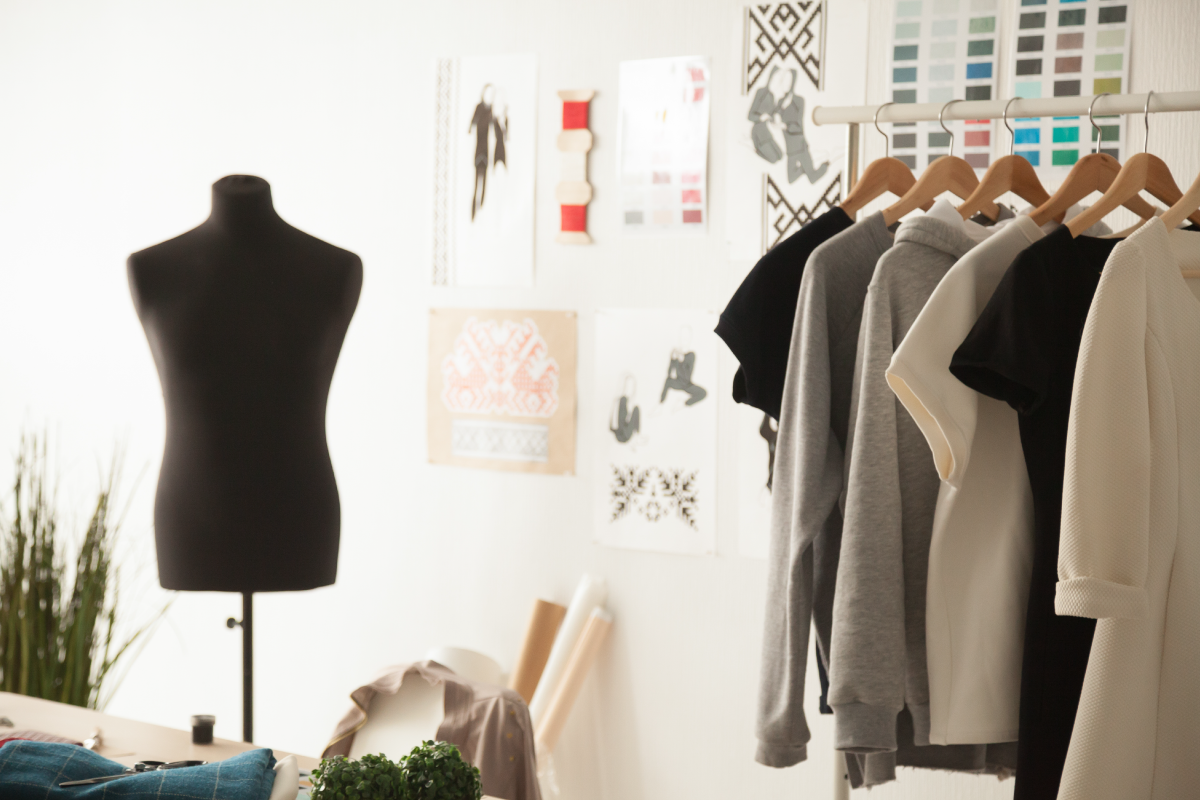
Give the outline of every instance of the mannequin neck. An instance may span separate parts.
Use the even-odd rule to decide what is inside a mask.
[[[208,220],[227,230],[247,230],[271,226],[283,222],[273,208],[270,184],[261,178],[245,175],[229,175],[213,183],[212,198],[212,210]]]

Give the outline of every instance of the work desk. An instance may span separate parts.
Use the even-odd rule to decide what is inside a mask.
[[[96,750],[100,755],[128,766],[142,760],[172,761],[189,760],[218,761],[262,745],[215,738],[211,745],[196,745],[191,742],[191,732],[127,719],[80,707],[0,691],[0,716],[7,717],[14,723],[14,729],[0,727],[0,739],[13,730],[34,730],[82,742],[99,728],[102,741]],[[300,770],[311,770],[319,764],[319,759],[296,755]],[[277,760],[292,754],[274,749]]]

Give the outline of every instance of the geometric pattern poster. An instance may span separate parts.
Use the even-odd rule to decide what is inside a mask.
[[[709,554],[715,551],[715,512],[718,391],[716,316],[706,312],[667,310],[602,310],[596,314],[596,405],[599,412],[588,424],[596,441],[593,513],[595,542],[613,547],[690,554]]]
[[[814,105],[846,105],[854,99],[829,95],[826,55],[827,0],[798,0],[794,2],[738,6],[735,43],[738,95],[732,99],[726,122],[728,144],[728,188],[726,210],[732,258],[755,260],[812,219],[840,203],[842,170],[845,162],[845,125],[813,126],[810,117]]]
[[[537,115],[537,60],[535,55],[446,58],[435,61],[433,236],[432,245],[432,284],[440,286],[532,286],[534,270],[534,203]]]
[[[427,429],[429,462],[474,468],[545,474],[574,474],[575,466],[577,313],[570,311],[441,309],[430,310],[427,391]]]

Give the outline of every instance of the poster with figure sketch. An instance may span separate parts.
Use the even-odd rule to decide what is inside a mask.
[[[534,280],[534,199],[536,152],[537,64],[535,55],[443,58],[436,61],[434,163],[433,246],[433,285],[530,286]]]
[[[707,229],[707,168],[710,91],[710,59],[705,55],[620,62],[619,69],[619,96],[617,154],[622,230],[627,235],[661,235],[704,234]]]
[[[814,126],[810,117],[814,105],[850,105],[861,101],[865,90],[865,70],[843,58],[843,72],[831,76],[826,69],[827,0],[799,0],[795,2],[738,6],[733,43],[739,93],[727,107],[727,228],[732,258],[755,260],[815,217],[840,203],[841,179],[845,163],[845,126]]]
[[[551,474],[574,474],[575,466],[576,392],[576,312],[568,311],[455,309],[430,310],[427,404],[428,455],[431,463],[497,470]]]
[[[594,538],[598,543],[614,547],[705,555],[715,551],[715,511],[717,423],[717,363],[716,315],[704,312],[663,310],[602,310],[596,315],[596,417],[589,423],[600,444],[595,449]]]
[[[766,559],[768,550],[774,471],[774,458],[779,426],[774,419],[760,410],[744,404],[736,404],[735,414],[738,446],[738,497],[739,501],[738,546],[739,556]]]

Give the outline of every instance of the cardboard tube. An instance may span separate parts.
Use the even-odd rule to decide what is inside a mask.
[[[585,680],[611,627],[612,617],[605,609],[597,608],[592,611],[587,624],[574,649],[556,692],[550,702],[543,719],[536,729],[536,740],[549,752],[553,750]]]
[[[531,700],[542,674],[554,643],[556,634],[567,612],[566,607],[541,599],[536,599],[516,664],[510,678],[509,688],[521,695],[528,704]]]
[[[604,581],[585,574],[581,579],[554,642],[541,677],[529,703],[531,718],[536,731],[551,699],[554,695],[575,645],[593,609],[601,606],[606,602],[607,589]]]

